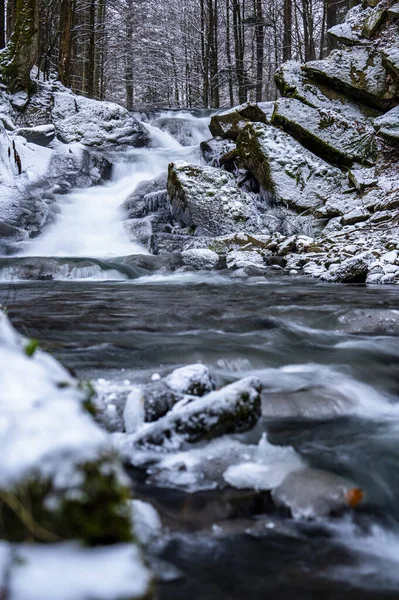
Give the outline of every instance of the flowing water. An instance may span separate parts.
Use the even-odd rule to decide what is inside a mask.
[[[150,274],[130,281],[79,281],[0,282],[0,303],[6,306],[12,322],[24,334],[36,339],[82,379],[91,379],[100,395],[111,398],[126,394],[133,382],[147,382],[156,373],[162,376],[179,366],[201,361],[210,366],[220,386],[248,375],[256,375],[263,383],[263,417],[255,430],[157,457],[135,457],[129,469],[135,495],[150,502],[160,511],[165,529],[150,558],[160,577],[159,599],[233,600],[275,598],[282,600],[319,598],[354,600],[399,598],[399,306],[396,286],[333,286],[305,278],[274,275],[244,281],[211,273]],[[125,153],[115,168],[113,181],[102,187],[76,192],[63,199],[60,220],[28,248],[31,256],[105,257],[138,252],[125,238],[117,208],[140,181],[160,174],[171,159],[184,156],[199,161],[198,149],[178,146],[159,130],[150,132],[156,148]],[[365,503],[360,510],[314,520],[296,519],[272,507],[268,493],[254,483],[254,473],[276,481],[291,469],[311,467],[348,478],[365,492]],[[89,216],[99,217],[95,227]]]

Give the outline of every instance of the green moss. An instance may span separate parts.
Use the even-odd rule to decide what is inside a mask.
[[[0,490],[0,538],[13,542],[33,541],[47,543],[63,540],[79,540],[88,545],[105,545],[115,543],[132,541],[132,535],[129,511],[127,502],[130,496],[129,490],[119,482],[113,463],[107,456],[95,462],[88,462],[77,467],[77,479],[82,478],[82,484],[62,493],[53,487],[51,480],[43,480],[40,474],[32,475],[28,479],[9,490]]]
[[[35,353],[39,346],[39,342],[38,341],[34,339],[30,339],[26,345],[24,349],[25,353],[29,358],[33,357]]]

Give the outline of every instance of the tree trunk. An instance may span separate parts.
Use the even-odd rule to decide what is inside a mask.
[[[255,27],[256,49],[256,102],[262,102],[263,84],[264,49],[264,26],[263,17],[262,0],[255,0],[255,13],[256,23]]]
[[[132,0],[128,0],[126,10],[126,32],[125,55],[125,75],[126,97],[126,106],[129,111],[133,111],[134,107],[134,74],[133,51],[133,4]]]
[[[32,82],[30,76],[31,70],[37,60],[39,19],[38,0],[17,0],[16,7],[16,17],[14,29],[10,39],[6,47],[0,54],[0,69],[3,80],[11,92],[22,91],[20,90],[30,91],[32,87]]]
[[[231,45],[231,37],[230,30],[231,32],[230,21],[230,0],[226,0],[226,54],[228,66],[228,82],[229,94],[230,106],[234,106],[234,91],[233,86],[232,67],[231,48],[230,43]]]
[[[240,0],[233,0],[233,16],[234,38],[236,69],[236,73],[238,85],[238,91],[239,103],[242,104],[247,101],[247,91],[244,67],[245,42],[243,34],[243,31]]]
[[[292,56],[292,0],[284,0],[284,21],[283,44],[283,62],[291,60]]]
[[[7,25],[7,43],[10,39],[15,26],[16,12],[16,0],[8,0],[7,5],[7,13],[6,17]]]
[[[326,8],[326,20],[327,32],[331,28],[337,24],[337,0],[325,0]],[[327,53],[329,54],[333,49],[337,48],[337,41],[331,36],[327,34]]]
[[[74,4],[73,0],[61,0],[60,13],[60,42],[58,68],[60,81],[65,86],[70,87],[70,78],[72,39],[72,33],[74,21]]]
[[[89,15],[89,44],[87,64],[88,79],[88,83],[87,94],[90,99],[94,97],[95,88],[94,84],[95,80],[95,60],[96,54],[95,50],[96,36],[96,0],[90,0]]]
[[[5,0],[0,0],[0,20],[1,18],[0,25],[0,49],[4,48],[6,43],[5,36]]]

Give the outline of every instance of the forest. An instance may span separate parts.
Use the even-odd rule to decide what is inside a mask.
[[[349,7],[349,0],[183,0],[162,0],[155,2],[148,0],[39,0],[32,13],[34,37],[31,48],[37,45],[38,76],[46,79],[59,75],[61,82],[75,92],[91,98],[112,100],[123,104],[130,110],[139,110],[144,107],[151,108],[207,107],[212,108],[241,104],[248,100],[257,101],[273,100],[278,96],[272,75],[282,62],[293,59],[303,62],[323,58],[336,46],[336,41],[327,35],[327,30],[341,22]],[[25,11],[34,0],[0,0],[0,14],[5,14],[0,33],[0,47],[11,38],[19,5]]]

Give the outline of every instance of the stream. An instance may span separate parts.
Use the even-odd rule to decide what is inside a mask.
[[[0,299],[16,329],[36,340],[82,380],[91,380],[98,393],[106,398],[123,395],[132,384],[150,381],[154,374],[163,376],[180,366],[202,362],[210,367],[219,387],[251,374],[263,382],[262,417],[255,430],[245,434],[227,436],[159,457],[140,457],[127,467],[135,496],[156,506],[164,525],[163,536],[154,543],[149,559],[159,577],[159,600],[233,600],[275,598],[282,600],[319,598],[354,600],[399,598],[399,306],[396,286],[333,285],[302,277],[284,275],[271,271],[269,276],[243,280],[222,274],[197,272],[155,273],[132,279],[82,269],[67,281],[19,281],[11,276],[11,265],[2,268]],[[141,181],[157,176],[176,158],[200,162],[199,146],[184,147],[168,134],[149,124],[153,148],[128,151],[119,157],[111,182],[96,188],[75,191],[60,199],[61,212],[56,223],[22,250],[20,257],[94,258],[105,261],[145,251],[126,237],[119,206]],[[253,467],[267,470],[271,480],[294,468],[309,467],[348,478],[365,493],[365,503],[359,510],[316,519],[295,518],[272,507],[268,493],[253,483]],[[198,142],[206,136],[206,119],[191,119]]]

